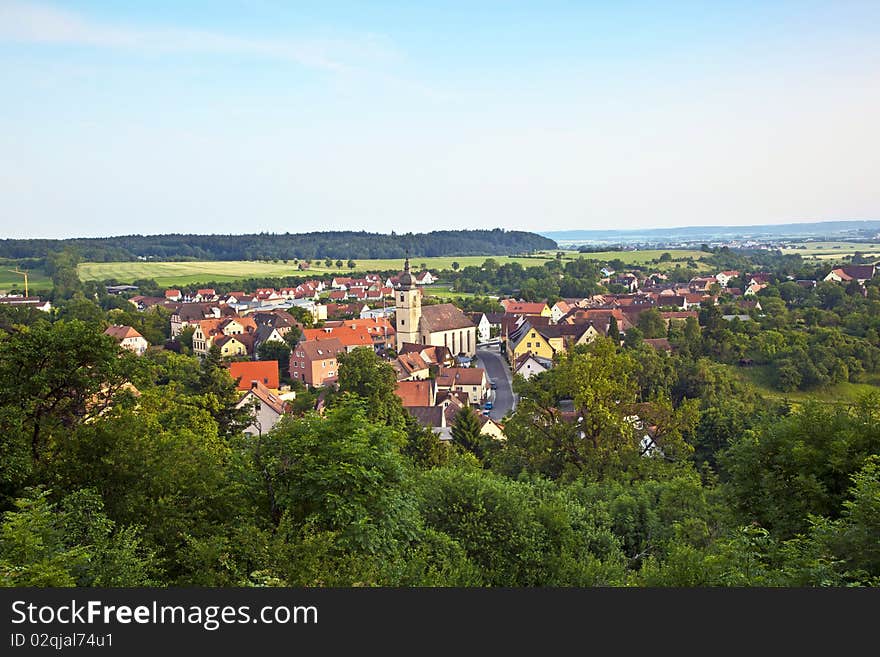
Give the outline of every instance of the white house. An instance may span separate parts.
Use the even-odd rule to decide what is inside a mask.
[[[477,338],[478,342],[484,343],[489,341],[491,337],[491,330],[492,326],[486,314],[487,313],[479,313],[479,318],[476,322],[477,332]],[[478,319],[475,315],[474,320]]]
[[[121,325],[114,325],[107,328],[103,334],[113,337],[120,345],[123,348],[133,352],[138,355],[143,355],[149,346],[149,344],[143,336],[131,326]]]
[[[251,424],[242,431],[249,435],[263,435],[273,428],[282,417],[287,409],[286,402],[258,381],[252,381],[250,388],[237,404],[235,408],[241,408],[249,404],[251,405]]]
[[[552,366],[552,362],[546,359],[534,356],[530,353],[525,353],[516,360],[514,364],[514,374],[521,374],[525,379],[529,379],[534,376],[548,370]]]

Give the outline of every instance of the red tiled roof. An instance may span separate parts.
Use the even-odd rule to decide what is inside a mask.
[[[132,338],[143,337],[139,332],[132,327],[127,325],[114,325],[107,328],[104,332],[105,335],[108,335],[121,342],[123,340],[127,338]]]
[[[229,365],[230,374],[234,380],[239,379],[237,386],[239,390],[249,390],[251,387],[251,382],[255,380],[260,382],[268,388],[273,389],[278,389],[279,385],[279,373],[277,361],[260,361],[234,362]]]
[[[431,400],[433,385],[432,380],[424,380],[420,381],[399,381],[395,392],[401,399],[404,407],[418,407],[431,406]]]

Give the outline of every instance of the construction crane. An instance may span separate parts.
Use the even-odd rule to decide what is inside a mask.
[[[24,279],[24,296],[27,297],[29,296],[28,289],[28,275],[26,271],[22,271],[18,269],[13,270],[8,270],[8,271],[22,275],[23,275]]]

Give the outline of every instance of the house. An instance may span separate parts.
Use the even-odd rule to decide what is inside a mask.
[[[442,346],[426,345],[410,343],[404,343],[398,350],[398,355],[403,355],[411,353],[416,353],[430,366],[452,366],[455,361],[451,353],[447,348]]]
[[[171,337],[175,338],[181,334],[182,330],[188,326],[192,326],[205,319],[219,319],[221,316],[221,309],[217,304],[203,303],[183,303],[178,305],[172,312],[170,319]]]
[[[502,441],[506,440],[506,436],[503,431],[503,426],[489,417],[487,416],[479,415],[478,420],[481,425],[480,434],[496,440]]]
[[[119,343],[121,347],[130,351],[138,355],[143,355],[149,346],[149,344],[141,334],[131,326],[123,325],[112,325],[105,330],[104,334],[112,337]]]
[[[489,341],[491,337],[491,332],[492,326],[485,313],[469,313],[468,315],[471,320],[476,326],[477,343],[485,343]]]
[[[195,295],[193,300],[197,302],[212,302],[218,299],[215,289],[211,288],[204,288],[202,289],[198,289]]]
[[[739,276],[741,272],[734,270],[726,270],[728,271],[723,271],[716,274],[715,278],[719,285],[723,288],[727,288],[730,280],[735,278]]]
[[[487,396],[490,388],[485,370],[481,368],[440,368],[436,379],[437,391],[465,392],[471,404],[480,405]]]
[[[277,390],[279,387],[279,373],[277,361],[241,361],[229,363],[229,369],[231,377],[238,382],[237,385],[238,390],[245,391],[249,390],[253,381],[258,381],[268,389]]]
[[[398,352],[404,343],[428,344],[447,347],[454,355],[462,354],[473,357],[476,353],[476,328],[472,321],[459,309],[452,304],[440,304],[421,307],[421,291],[417,288],[410,271],[409,259],[407,257],[404,267],[404,273],[400,276],[399,287],[395,292],[396,308],[396,341]]]
[[[516,359],[513,368],[513,372],[522,376],[527,380],[534,376],[548,370],[552,367],[552,361],[532,355],[531,353],[526,353]]]
[[[364,304],[359,314],[360,319],[368,319],[383,318],[387,319],[393,316],[395,312],[395,308],[393,306],[371,309],[369,305]]]
[[[291,353],[289,370],[291,378],[301,381],[310,386],[317,387],[334,384],[338,379],[338,354],[346,352],[346,346],[337,338],[329,337],[321,340],[307,340],[299,342]]]
[[[500,335],[502,319],[505,313],[490,313],[478,312],[476,313],[469,313],[468,316],[475,325],[478,343],[484,343],[489,342],[492,338]]]
[[[626,273],[610,280],[610,284],[623,286],[631,292],[635,292],[639,286],[638,278],[633,273]]]
[[[255,379],[250,385],[246,393],[236,405],[236,408],[251,406],[251,424],[242,431],[246,434],[252,436],[265,434],[275,426],[288,409],[287,403],[271,390]]]
[[[215,337],[211,343],[219,348],[221,356],[228,358],[249,356],[253,354],[253,342],[252,337],[249,341],[247,334],[231,335],[222,335]]]
[[[553,305],[550,309],[550,315],[552,323],[557,323],[568,313],[569,313],[574,306],[563,300],[560,300]]]
[[[437,390],[435,381],[428,379],[429,380],[409,381],[398,381],[395,392],[400,398],[404,407],[423,407],[434,406],[436,402],[436,394]]]
[[[278,308],[270,310],[259,310],[250,315],[258,328],[262,326],[269,326],[275,329],[282,339],[294,328],[301,328],[300,323],[289,313],[284,310]]]
[[[833,269],[823,280],[837,282],[849,282],[854,280],[861,284],[873,279],[876,274],[877,267],[873,264],[867,265],[851,265],[840,268]]]
[[[508,336],[507,345],[508,358],[510,362],[514,362],[522,355],[529,354],[552,360],[556,351],[550,343],[527,319],[513,332]]]
[[[747,286],[743,293],[743,296],[754,296],[763,289],[767,287],[767,283],[761,283],[753,282]]]
[[[347,325],[334,327],[326,326],[322,328],[306,329],[302,330],[302,341],[322,341],[331,339],[335,339],[342,343],[348,352],[360,347],[368,347],[375,350],[374,335],[362,324]]]
[[[512,315],[533,315],[545,317],[551,317],[551,311],[547,304],[542,302],[528,302],[518,301],[514,299],[505,299],[500,302],[505,311],[505,314]]]
[[[435,276],[428,271],[422,271],[414,276],[414,283],[417,285],[431,285],[437,282],[439,278]]]
[[[164,293],[165,300],[170,301],[177,302],[182,300],[182,295],[180,290],[176,289],[167,289]]]
[[[283,337],[275,327],[265,324],[264,324],[257,327],[256,331],[253,332],[253,353],[256,355],[263,344],[267,342],[275,341],[284,344],[286,344]]]
[[[144,311],[150,308],[161,306],[165,306],[166,302],[165,297],[152,297],[141,295],[135,295],[127,300],[140,311]]]
[[[419,353],[412,352],[398,355],[398,357],[391,363],[398,375],[398,381],[409,380],[419,380],[428,379],[430,375],[429,363],[425,361]]]

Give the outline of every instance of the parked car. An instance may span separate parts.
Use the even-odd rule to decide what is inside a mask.
[[[493,380],[493,381],[490,382],[490,388],[494,390],[496,390],[498,386],[497,387],[497,382]]]
[[[490,401],[486,401],[484,405],[484,409],[489,410],[493,408],[493,402]]]

